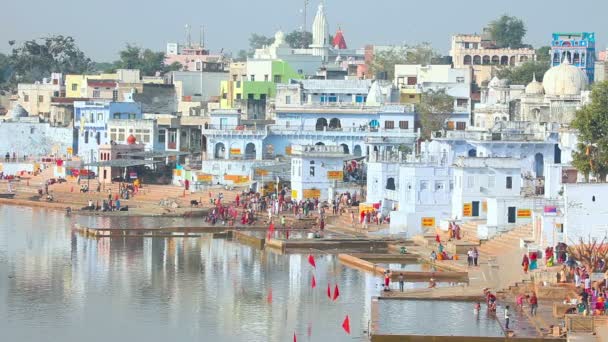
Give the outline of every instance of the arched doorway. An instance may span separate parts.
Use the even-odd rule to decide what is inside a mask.
[[[314,145],[319,146],[324,146],[326,145],[322,142],[318,142]]]
[[[464,65],[471,65],[472,63],[472,57],[469,55],[465,55],[463,61]]]
[[[490,57],[491,56],[486,55],[484,56],[483,56],[482,60],[482,64],[485,65],[489,65],[491,60]]]
[[[362,156],[362,149],[360,145],[355,145],[354,150],[354,156],[358,157]]]
[[[473,58],[473,65],[480,65],[481,63],[481,56],[477,55],[476,54]]]
[[[541,153],[537,153],[534,158],[535,160],[534,168],[536,175],[536,177],[543,177],[544,167],[544,157]]]
[[[324,118],[318,118],[316,122],[316,131],[324,131],[328,124],[327,120]]]
[[[386,189],[389,190],[396,190],[396,187],[394,177],[393,179],[392,177],[387,179]]]
[[[503,65],[508,65],[509,63],[509,57],[507,56],[503,56],[502,55],[500,64]]]
[[[208,152],[207,151],[207,137],[204,135],[202,135],[201,144],[201,151],[204,153]]]
[[[494,65],[498,65],[500,62],[500,57],[496,55],[494,55],[493,57],[492,55],[491,64]]]
[[[476,157],[477,153],[478,152],[474,149],[470,149],[468,152],[468,156],[471,157]]]
[[[217,159],[224,159],[225,157],[226,149],[224,144],[220,142],[215,145],[214,154],[214,158]]]
[[[246,145],[245,152],[245,159],[250,160],[256,159],[256,147],[254,143],[249,143]]]
[[[341,123],[339,119],[337,118],[332,118],[329,123],[329,128],[332,129],[340,129],[341,127]]]
[[[344,153],[346,154],[350,154],[348,145],[344,144],[341,144],[341,145],[343,148]]]

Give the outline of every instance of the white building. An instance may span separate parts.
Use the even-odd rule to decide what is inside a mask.
[[[578,244],[580,238],[587,242],[589,238],[601,240],[608,237],[608,208],[605,203],[608,199],[608,184],[604,183],[578,183],[576,184],[565,184],[564,189],[565,217],[564,215],[563,240],[568,244]]]
[[[343,180],[344,160],[347,156],[341,146],[298,145],[292,146],[291,173],[291,185],[292,189],[291,198],[297,200],[301,200],[317,198],[321,201],[331,200],[334,196],[333,191],[329,188],[334,188],[335,183]]]

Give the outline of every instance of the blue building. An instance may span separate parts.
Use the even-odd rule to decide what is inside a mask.
[[[567,59],[570,64],[578,67],[586,73],[590,83],[594,82],[594,69],[596,56],[595,47],[595,33],[591,32],[581,32],[579,33],[553,33],[552,37],[551,50],[552,66],[557,66]]]
[[[77,137],[77,147],[75,153],[88,162],[91,158],[95,159],[100,145],[109,144],[111,140],[108,133],[108,122],[111,120],[139,120],[143,117],[141,104],[134,102],[79,101],[74,101],[74,127]]]

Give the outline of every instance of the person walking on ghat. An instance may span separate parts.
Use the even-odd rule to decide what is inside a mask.
[[[505,324],[505,329],[508,330],[509,330],[510,316],[509,307],[508,304],[505,308],[504,312]]]
[[[398,280],[399,280],[399,287],[401,292],[405,291],[404,290],[404,278],[403,273],[400,273]]]
[[[478,266],[479,251],[478,251],[476,247],[474,247],[473,250],[473,260],[474,266]]]
[[[530,311],[531,316],[536,316],[537,309],[538,305],[538,300],[536,295],[535,292],[532,292],[532,294],[530,298],[529,297]]]

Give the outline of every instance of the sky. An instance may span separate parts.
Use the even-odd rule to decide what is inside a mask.
[[[0,17],[0,52],[6,53],[10,51],[8,40],[22,41],[57,34],[73,36],[82,50],[93,60],[103,62],[116,60],[120,50],[128,43],[163,52],[167,42],[185,42],[185,24],[192,25],[192,39],[197,42],[200,24],[206,27],[206,45],[213,51],[236,51],[247,48],[250,34],[257,33],[272,36],[279,29],[288,32],[303,26],[302,10],[305,0],[233,0],[225,1],[191,0],[166,1],[152,0],[98,0],[94,1],[68,0],[32,0],[26,1],[4,0]],[[376,45],[429,42],[440,52],[447,54],[451,35],[457,33],[479,33],[487,23],[503,14],[515,16],[524,20],[528,29],[525,42],[535,46],[548,45],[552,32],[596,32],[598,50],[605,49],[608,42],[608,21],[604,18],[608,10],[608,1],[590,0],[587,6],[580,7],[570,0],[445,0],[423,1],[401,0],[325,0],[326,12],[332,34],[341,26],[349,47],[360,47],[370,43]],[[320,0],[309,0],[307,25],[309,31]]]

